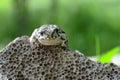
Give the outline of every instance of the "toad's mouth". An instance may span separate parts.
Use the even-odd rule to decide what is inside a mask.
[[[39,40],[41,44],[46,45],[60,45],[61,43],[61,41],[57,39],[43,39]]]

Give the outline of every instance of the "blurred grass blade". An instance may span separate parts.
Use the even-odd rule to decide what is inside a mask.
[[[120,46],[117,47],[107,52],[102,55],[101,56],[98,60],[103,63],[107,63],[111,62],[112,59],[114,55],[118,54],[120,51]]]
[[[96,46],[96,54],[98,61],[100,57],[100,40],[98,35],[95,36]]]

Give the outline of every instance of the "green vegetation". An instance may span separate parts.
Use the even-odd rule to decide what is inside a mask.
[[[102,54],[100,58],[98,60],[103,63],[107,63],[111,62],[111,61],[113,57],[114,56],[119,53],[120,53],[120,46],[117,47],[107,52]]]
[[[120,45],[120,18],[120,1],[118,0],[69,0],[0,0],[0,48],[2,48],[7,44],[14,39],[19,36],[25,35],[29,35],[30,36],[34,29],[44,24],[56,24],[60,26],[61,28],[65,30],[69,39],[70,48],[74,50],[79,50],[87,56],[94,55],[100,56],[100,60],[104,61],[101,57],[102,54],[103,53],[108,51],[115,47]],[[110,54],[108,61],[110,61],[111,57],[115,53],[117,53],[117,51],[111,51]]]

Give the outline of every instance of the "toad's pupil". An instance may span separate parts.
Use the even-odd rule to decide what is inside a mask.
[[[45,34],[43,33],[45,32],[40,32],[41,35]]]

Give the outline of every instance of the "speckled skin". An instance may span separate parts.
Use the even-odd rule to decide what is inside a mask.
[[[0,80],[120,80],[120,68],[112,63],[108,64],[100,64],[102,63],[92,61],[84,56],[84,55],[77,51],[72,51],[59,45],[46,46],[39,43],[39,41],[37,41],[33,44],[32,45],[28,36],[23,36],[16,39],[6,46],[4,49],[0,51],[0,72],[2,76]],[[34,48],[33,46],[34,44]]]

